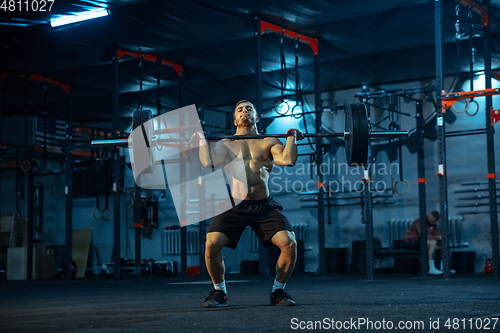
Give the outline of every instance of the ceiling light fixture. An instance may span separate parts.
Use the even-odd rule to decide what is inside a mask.
[[[94,9],[89,11],[74,13],[70,15],[66,15],[53,18],[50,21],[51,27],[55,27],[64,25],[83,21],[97,18],[102,17],[109,15],[109,11],[105,8],[100,9]]]

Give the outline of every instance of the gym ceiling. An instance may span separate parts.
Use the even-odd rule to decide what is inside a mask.
[[[0,70],[2,74],[2,117],[30,112],[35,115],[46,110],[50,116],[65,120],[68,112],[68,96],[64,88],[70,86],[75,121],[88,124],[111,121],[113,92],[113,57],[116,50],[143,54],[182,66],[182,103],[215,108],[233,104],[240,99],[255,99],[256,18],[311,38],[318,38],[322,91],[361,87],[362,81],[375,85],[432,79],[435,75],[434,17],[433,0],[337,1],[315,0],[302,1],[234,0],[151,0],[121,0],[97,1],[55,0],[50,12],[19,11],[11,12],[1,10],[0,15]],[[175,67],[145,60],[140,68],[140,57],[120,53],[119,72],[119,114],[125,124],[140,103],[156,112],[158,95],[163,112],[179,108],[179,75]],[[449,0],[443,5],[444,75],[456,75],[459,57],[461,71],[469,71],[470,52],[468,34],[462,35],[460,58],[456,51],[455,27],[457,2]],[[262,35],[263,99],[278,99],[281,94],[280,34],[266,30]],[[55,28],[48,24],[52,16],[103,6],[109,8],[110,16]],[[303,92],[314,92],[313,51],[309,45],[301,42],[298,47],[300,83]],[[500,0],[492,0],[490,14],[492,66],[494,71],[500,69]],[[287,84],[285,93],[294,93],[296,40],[284,37],[284,49],[287,68]],[[472,11],[475,55],[474,71],[483,71],[483,48],[481,14]],[[469,24],[467,7],[461,4],[459,14],[461,29],[468,30]],[[142,77],[143,91],[139,91]]]

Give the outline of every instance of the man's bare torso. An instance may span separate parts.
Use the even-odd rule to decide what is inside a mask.
[[[228,152],[228,162],[232,160],[240,154],[244,162],[246,180],[246,184],[240,181],[235,173],[242,172],[242,170],[237,171],[233,170],[231,177],[232,193],[233,197],[245,200],[255,200],[264,199],[269,196],[268,182],[270,174],[274,165],[271,149],[276,144],[282,145],[281,141],[275,138],[263,136],[263,139],[226,140],[218,143],[225,146]]]

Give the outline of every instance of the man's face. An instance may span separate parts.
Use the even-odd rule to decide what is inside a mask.
[[[428,214],[427,217],[427,219],[429,226],[435,226],[437,224],[437,220],[432,214]]]
[[[259,120],[257,113],[252,104],[247,102],[242,103],[238,104],[235,110],[234,115],[234,123],[236,127],[245,127],[252,126],[258,122]]]

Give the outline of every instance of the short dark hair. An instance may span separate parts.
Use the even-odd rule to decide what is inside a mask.
[[[440,213],[437,211],[435,210],[430,213],[436,220],[439,220],[441,217]]]
[[[243,103],[249,103],[253,107],[257,114],[257,110],[254,105],[254,104],[247,100],[242,100],[238,102],[237,102],[233,111],[233,119],[235,119],[235,113],[238,106],[239,105]]]

